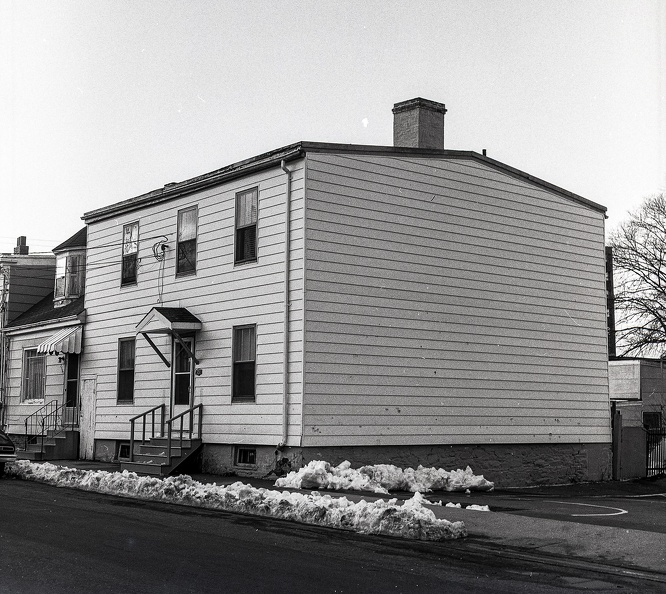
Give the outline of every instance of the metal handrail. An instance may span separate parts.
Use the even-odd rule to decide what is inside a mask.
[[[59,421],[59,413],[61,421],[62,408],[57,400],[52,400],[24,419],[25,431],[25,447],[26,451],[30,437],[35,437],[40,438],[40,451],[44,452],[44,439],[50,430],[55,431],[61,424]]]
[[[165,414],[165,404],[163,403],[135,416],[130,419],[131,430],[130,435],[130,462],[134,461],[135,426],[135,421],[141,418],[143,419],[142,430],[142,444],[146,444],[146,423],[148,415],[151,415],[152,419],[152,427],[151,436],[149,439],[156,437],[155,430],[155,414],[157,410],[160,410],[160,436],[164,436]]]
[[[196,438],[201,440],[202,432],[203,404],[200,403],[167,420],[167,436],[166,463],[168,467],[171,463],[172,451],[172,435],[174,422],[180,419],[180,428],[179,447],[182,453],[183,432],[184,434],[183,425],[185,416],[189,415],[189,428],[188,430],[190,442],[193,438],[193,423],[195,411],[199,410],[197,426]]]

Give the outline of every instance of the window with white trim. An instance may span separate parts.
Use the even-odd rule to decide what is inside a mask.
[[[236,198],[235,241],[235,264],[249,262],[257,261],[257,231],[258,209],[258,188],[252,188],[252,189],[237,193]]]
[[[232,349],[233,353],[232,386],[232,402],[255,402],[255,396],[256,346],[256,325],[233,327],[233,338]]]
[[[123,225],[122,257],[121,278],[121,286],[137,283],[138,246],[139,224],[138,222]]]
[[[118,342],[118,367],[117,390],[117,403],[132,403],[134,395],[135,356],[135,338],[121,338]]]
[[[22,397],[24,401],[29,400],[40,400],[44,398],[45,394],[46,370],[46,355],[38,354],[36,349],[25,349],[23,356]]]
[[[179,211],[177,225],[177,250],[176,275],[192,274],[196,272],[197,240],[197,227],[198,209],[196,205]]]

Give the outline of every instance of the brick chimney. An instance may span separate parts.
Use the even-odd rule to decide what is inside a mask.
[[[444,116],[447,111],[444,104],[420,98],[416,98],[395,104],[393,108],[394,120],[394,146],[431,149],[444,149]]]
[[[21,236],[17,238],[17,244],[13,251],[14,255],[29,255],[29,246],[26,245],[26,236]]]

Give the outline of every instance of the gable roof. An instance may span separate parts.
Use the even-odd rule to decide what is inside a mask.
[[[84,296],[79,297],[67,305],[60,307],[54,307],[54,300],[53,291],[50,294],[18,317],[6,326],[7,329],[15,328],[28,325],[50,323],[80,315],[84,310]]]
[[[63,251],[68,249],[79,248],[85,248],[87,244],[87,227],[84,227],[81,229],[68,239],[63,242],[51,250],[55,253],[59,251]]]
[[[185,331],[193,331],[200,330],[202,326],[202,322],[186,308],[178,307],[153,307],[136,326],[135,330],[137,334],[142,333],[167,333]]]
[[[278,165],[283,161],[287,162],[304,157],[307,153],[356,154],[383,156],[406,156],[432,158],[476,160],[502,172],[558,194],[602,213],[606,212],[606,207],[498,161],[473,151],[426,149],[403,147],[343,144],[301,141],[227,166],[222,168],[181,182],[169,183],[163,187],[127,200],[85,213],[82,218],[87,224],[113,217],[122,212],[128,212],[151,205],[164,202],[240,177]]]

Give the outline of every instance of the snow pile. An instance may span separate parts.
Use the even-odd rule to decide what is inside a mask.
[[[427,492],[435,490],[456,491],[476,490],[489,491],[494,488],[494,483],[488,481],[481,475],[475,475],[469,466],[464,470],[447,471],[440,468],[426,468],[419,465],[416,470],[410,468],[402,469],[390,464],[381,464],[352,469],[350,462],[346,461],[335,467],[324,461],[311,461],[308,465],[277,480],[274,486],[311,489],[356,490],[387,494],[391,490],[415,492]]]
[[[490,510],[489,506],[487,505],[480,505],[473,504],[466,506],[465,510],[466,509],[469,510],[480,511],[489,512]]]
[[[432,511],[424,506],[425,500],[418,492],[402,505],[397,505],[397,499],[353,502],[344,497],[337,498],[315,492],[308,494],[277,491],[254,487],[239,482],[226,486],[199,483],[186,475],[163,478],[140,476],[132,472],[89,471],[57,466],[47,463],[33,464],[25,459],[7,465],[7,475],[54,485],[148,500],[181,504],[270,517],[370,534],[434,541],[464,537],[467,533],[464,523],[437,519]]]

